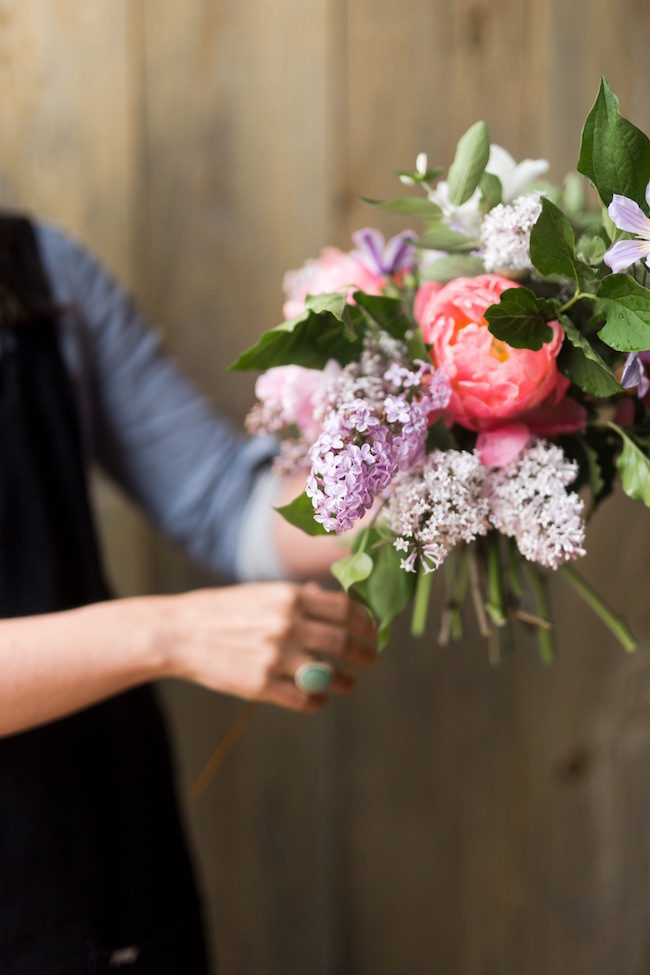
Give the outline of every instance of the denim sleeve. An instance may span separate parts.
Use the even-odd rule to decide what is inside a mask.
[[[158,336],[149,328],[131,299],[90,254],[59,231],[41,224],[36,230],[43,259],[57,301],[70,308],[62,332],[63,353],[75,383],[88,454],[148,512],[160,529],[208,567],[238,578],[273,578],[283,574],[270,539],[271,506],[268,467],[276,448],[272,438],[245,439],[218,415],[164,354]]]

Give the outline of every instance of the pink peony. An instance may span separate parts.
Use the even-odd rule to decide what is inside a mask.
[[[457,278],[438,290],[430,288],[423,298],[416,296],[415,313],[426,341],[432,345],[431,355],[436,366],[446,372],[450,380],[452,392],[447,414],[452,421],[481,433],[477,446],[482,459],[491,466],[501,466],[519,454],[532,434],[552,436],[582,428],[586,421],[586,412],[579,404],[565,396],[570,383],[558,371],[556,361],[563,339],[563,333],[558,321],[549,322],[554,336],[537,351],[513,348],[490,334],[484,315],[487,308],[498,301],[502,291],[519,285],[506,278],[492,273],[472,278]]]
[[[284,288],[287,299],[283,307],[283,313],[286,320],[300,315],[304,311],[306,295],[312,295],[337,292],[343,290],[348,290],[348,302],[352,303],[352,291],[361,290],[372,295],[381,295],[385,282],[385,278],[374,273],[357,257],[333,247],[323,249],[319,258],[308,260],[300,269],[287,272],[284,278]]]
[[[334,360],[330,360],[323,370],[310,369],[294,365],[281,366],[270,369],[257,378],[255,389],[256,396],[263,404],[280,413],[285,425],[296,424],[305,438],[311,442],[315,441],[322,431],[322,425],[314,417],[315,410],[320,404],[322,394],[333,378],[341,373],[341,366]]]

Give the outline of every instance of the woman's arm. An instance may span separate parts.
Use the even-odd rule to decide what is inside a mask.
[[[168,677],[186,679],[224,693],[303,711],[318,709],[326,698],[301,693],[293,683],[293,674],[314,650],[330,658],[336,669],[332,690],[342,692],[352,688],[355,678],[340,665],[373,663],[375,630],[361,609],[341,593],[329,593],[316,586],[278,582],[254,583],[175,595],[122,599],[47,615],[0,620],[0,735],[10,735],[67,715],[149,680]]]

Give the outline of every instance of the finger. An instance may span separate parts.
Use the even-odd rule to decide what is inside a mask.
[[[327,701],[327,695],[307,694],[299,690],[289,678],[278,678],[270,682],[263,695],[263,700],[294,711],[307,713],[320,710]]]
[[[283,665],[283,670],[280,675],[286,680],[293,682],[296,674],[301,666],[317,663],[327,663],[332,673],[332,682],[327,693],[346,693],[350,691],[356,686],[357,680],[356,675],[349,671],[329,665],[329,661],[319,661],[311,655],[299,652],[294,652],[284,658]]]
[[[366,666],[375,662],[378,656],[373,646],[355,639],[343,625],[319,621],[301,616],[296,621],[293,636],[302,650],[322,653],[358,666]]]
[[[306,583],[301,587],[298,599],[298,605],[305,615],[327,621],[345,623],[355,635],[370,642],[374,642],[377,637],[377,626],[370,618],[367,611],[363,605],[350,599],[344,592],[330,592],[313,583]]]

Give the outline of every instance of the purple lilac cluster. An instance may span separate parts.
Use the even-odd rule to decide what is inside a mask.
[[[310,450],[311,470],[306,489],[315,511],[314,518],[328,530],[339,533],[349,530],[388,487],[399,471],[408,470],[423,460],[430,415],[448,404],[450,389],[446,377],[427,363],[417,362],[414,369],[394,363],[384,370],[380,383],[374,383],[372,398],[368,399],[356,396],[343,402],[326,416],[323,432]],[[353,388],[355,378],[347,377]],[[383,393],[381,400],[377,395],[380,388]]]

